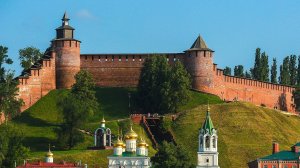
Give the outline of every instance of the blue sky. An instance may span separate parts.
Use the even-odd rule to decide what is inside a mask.
[[[9,56],[13,58],[15,62],[11,68],[18,74],[21,70],[18,59],[18,50],[30,46],[34,46],[44,50],[50,45],[50,40],[55,37],[55,28],[61,25],[62,14],[67,11],[70,18],[70,25],[76,29],[75,38],[82,41],[81,53],[127,53],[158,52],[181,52],[189,48],[200,33],[209,47],[215,51],[215,62],[221,68],[242,64],[248,69],[253,65],[255,48],[259,47],[268,54],[270,58],[276,57],[281,62],[283,57],[292,54],[300,55],[300,0],[285,1],[281,0],[208,0],[147,0],[31,0],[1,0],[0,5],[0,44],[9,47]]]

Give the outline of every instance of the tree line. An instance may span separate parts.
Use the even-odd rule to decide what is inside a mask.
[[[245,71],[243,65],[238,65],[234,67],[233,74],[234,76],[241,77],[258,80],[260,81],[269,82],[277,84],[290,85],[295,86],[300,85],[300,56],[292,55],[286,56],[283,60],[279,67],[278,68],[277,59],[273,57],[271,65],[269,65],[269,58],[268,54],[264,51],[263,53],[260,48],[257,48],[255,52],[255,58],[253,67],[248,71],[248,70]],[[231,68],[227,66],[226,66],[224,70],[224,74],[227,75],[232,75]],[[279,72],[278,74],[278,70],[279,68]]]

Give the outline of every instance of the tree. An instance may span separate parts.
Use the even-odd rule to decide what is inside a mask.
[[[267,81],[268,83],[269,79],[269,67],[268,60],[268,56],[264,51],[261,55],[260,66],[260,73],[259,71],[260,75],[258,76],[260,76],[259,80],[263,81]]]
[[[300,54],[298,57],[298,61],[297,74],[297,84],[299,87],[300,83]]]
[[[188,154],[180,145],[176,146],[172,143],[167,143],[165,140],[160,147],[159,145],[159,149],[155,156],[154,155],[151,159],[153,168],[172,168],[176,167],[185,168],[190,168],[195,167],[192,160],[190,158]]]
[[[61,109],[63,113],[63,123],[61,126],[60,132],[58,134],[58,141],[62,147],[70,149],[83,140],[83,135],[78,132],[78,128],[86,123],[89,118],[93,115],[94,111],[96,111],[99,105],[95,96],[95,85],[92,78],[91,74],[84,70],[82,70],[75,75],[76,83],[72,87],[71,92],[64,98],[58,104]]]
[[[235,65],[234,72],[234,76],[240,77],[244,77],[245,76],[244,71],[244,67],[241,65],[237,65],[236,67]]]
[[[231,75],[231,68],[226,66],[223,72],[224,75]]]
[[[245,77],[251,79],[251,75],[246,69],[245,73]]]
[[[290,55],[289,64],[290,81],[290,85],[294,85],[293,86],[297,84],[297,68],[296,63],[297,59],[296,55]]]
[[[24,69],[25,70],[29,69],[31,66],[41,58],[43,54],[41,53],[39,49],[36,48],[31,46],[32,47],[29,47],[22,49],[19,50],[19,58],[21,62],[20,63],[20,64]]]
[[[290,78],[289,63],[289,58],[288,56],[284,58],[283,63],[280,67],[280,73],[279,82],[280,84],[289,85],[290,83]]]
[[[2,112],[4,114],[6,123],[9,117],[13,117],[18,114],[19,114],[20,110],[21,105],[22,106],[23,102],[21,99],[17,98],[18,92],[18,81],[14,79],[14,73],[4,68],[5,64],[11,64],[14,62],[7,56],[8,48],[6,47],[0,46],[0,116]]]
[[[257,48],[255,54],[255,61],[254,66],[251,70],[253,71],[251,71],[253,79],[260,80],[261,78],[261,49],[259,48]]]
[[[147,58],[141,71],[138,87],[138,99],[140,107],[146,112],[157,113],[163,114],[169,112],[175,112],[179,105],[186,103],[189,97],[190,81],[190,77],[180,62],[176,62],[172,67],[169,65],[165,56],[156,55],[152,57]]]
[[[5,126],[1,126],[0,133],[0,167],[13,168],[15,164],[15,162],[17,163],[21,163],[21,161],[27,157],[29,152],[29,149],[24,146],[23,143],[24,138],[23,134],[20,130],[19,128],[16,128],[12,126],[6,125]]]
[[[273,63],[271,69],[271,83],[277,83],[277,63],[276,58],[273,58]]]

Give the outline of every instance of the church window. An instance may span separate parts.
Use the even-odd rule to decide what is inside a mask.
[[[207,136],[205,138],[205,147],[208,148],[210,147],[210,138],[211,137]]]
[[[201,135],[200,140],[200,148],[203,148],[203,137]]]
[[[209,163],[209,159],[207,157],[206,159],[206,163]]]
[[[216,148],[216,137],[214,135],[212,139],[213,141],[213,148]]]

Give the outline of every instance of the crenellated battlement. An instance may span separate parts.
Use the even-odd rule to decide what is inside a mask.
[[[146,59],[155,55],[164,55],[171,65],[178,61],[182,62],[192,78],[192,88],[199,91],[216,95],[226,101],[244,101],[259,105],[291,112],[295,112],[295,108],[293,96],[294,87],[244,78],[225,75],[223,69],[219,69],[213,60],[214,56],[214,51],[208,48],[205,42],[199,35],[191,47],[191,48],[181,53],[151,53],[91,54],[80,54],[80,41],[73,38],[75,29],[65,22],[70,20],[64,15],[62,26],[56,29],[57,34],[51,45],[51,51],[47,52],[42,59],[28,70],[18,77],[19,83],[19,96],[24,100],[25,104],[22,110],[25,110],[50,91],[59,88],[69,88],[75,83],[74,75],[81,70],[86,70],[91,73],[97,86],[106,87],[136,87],[138,83],[143,64]]]

